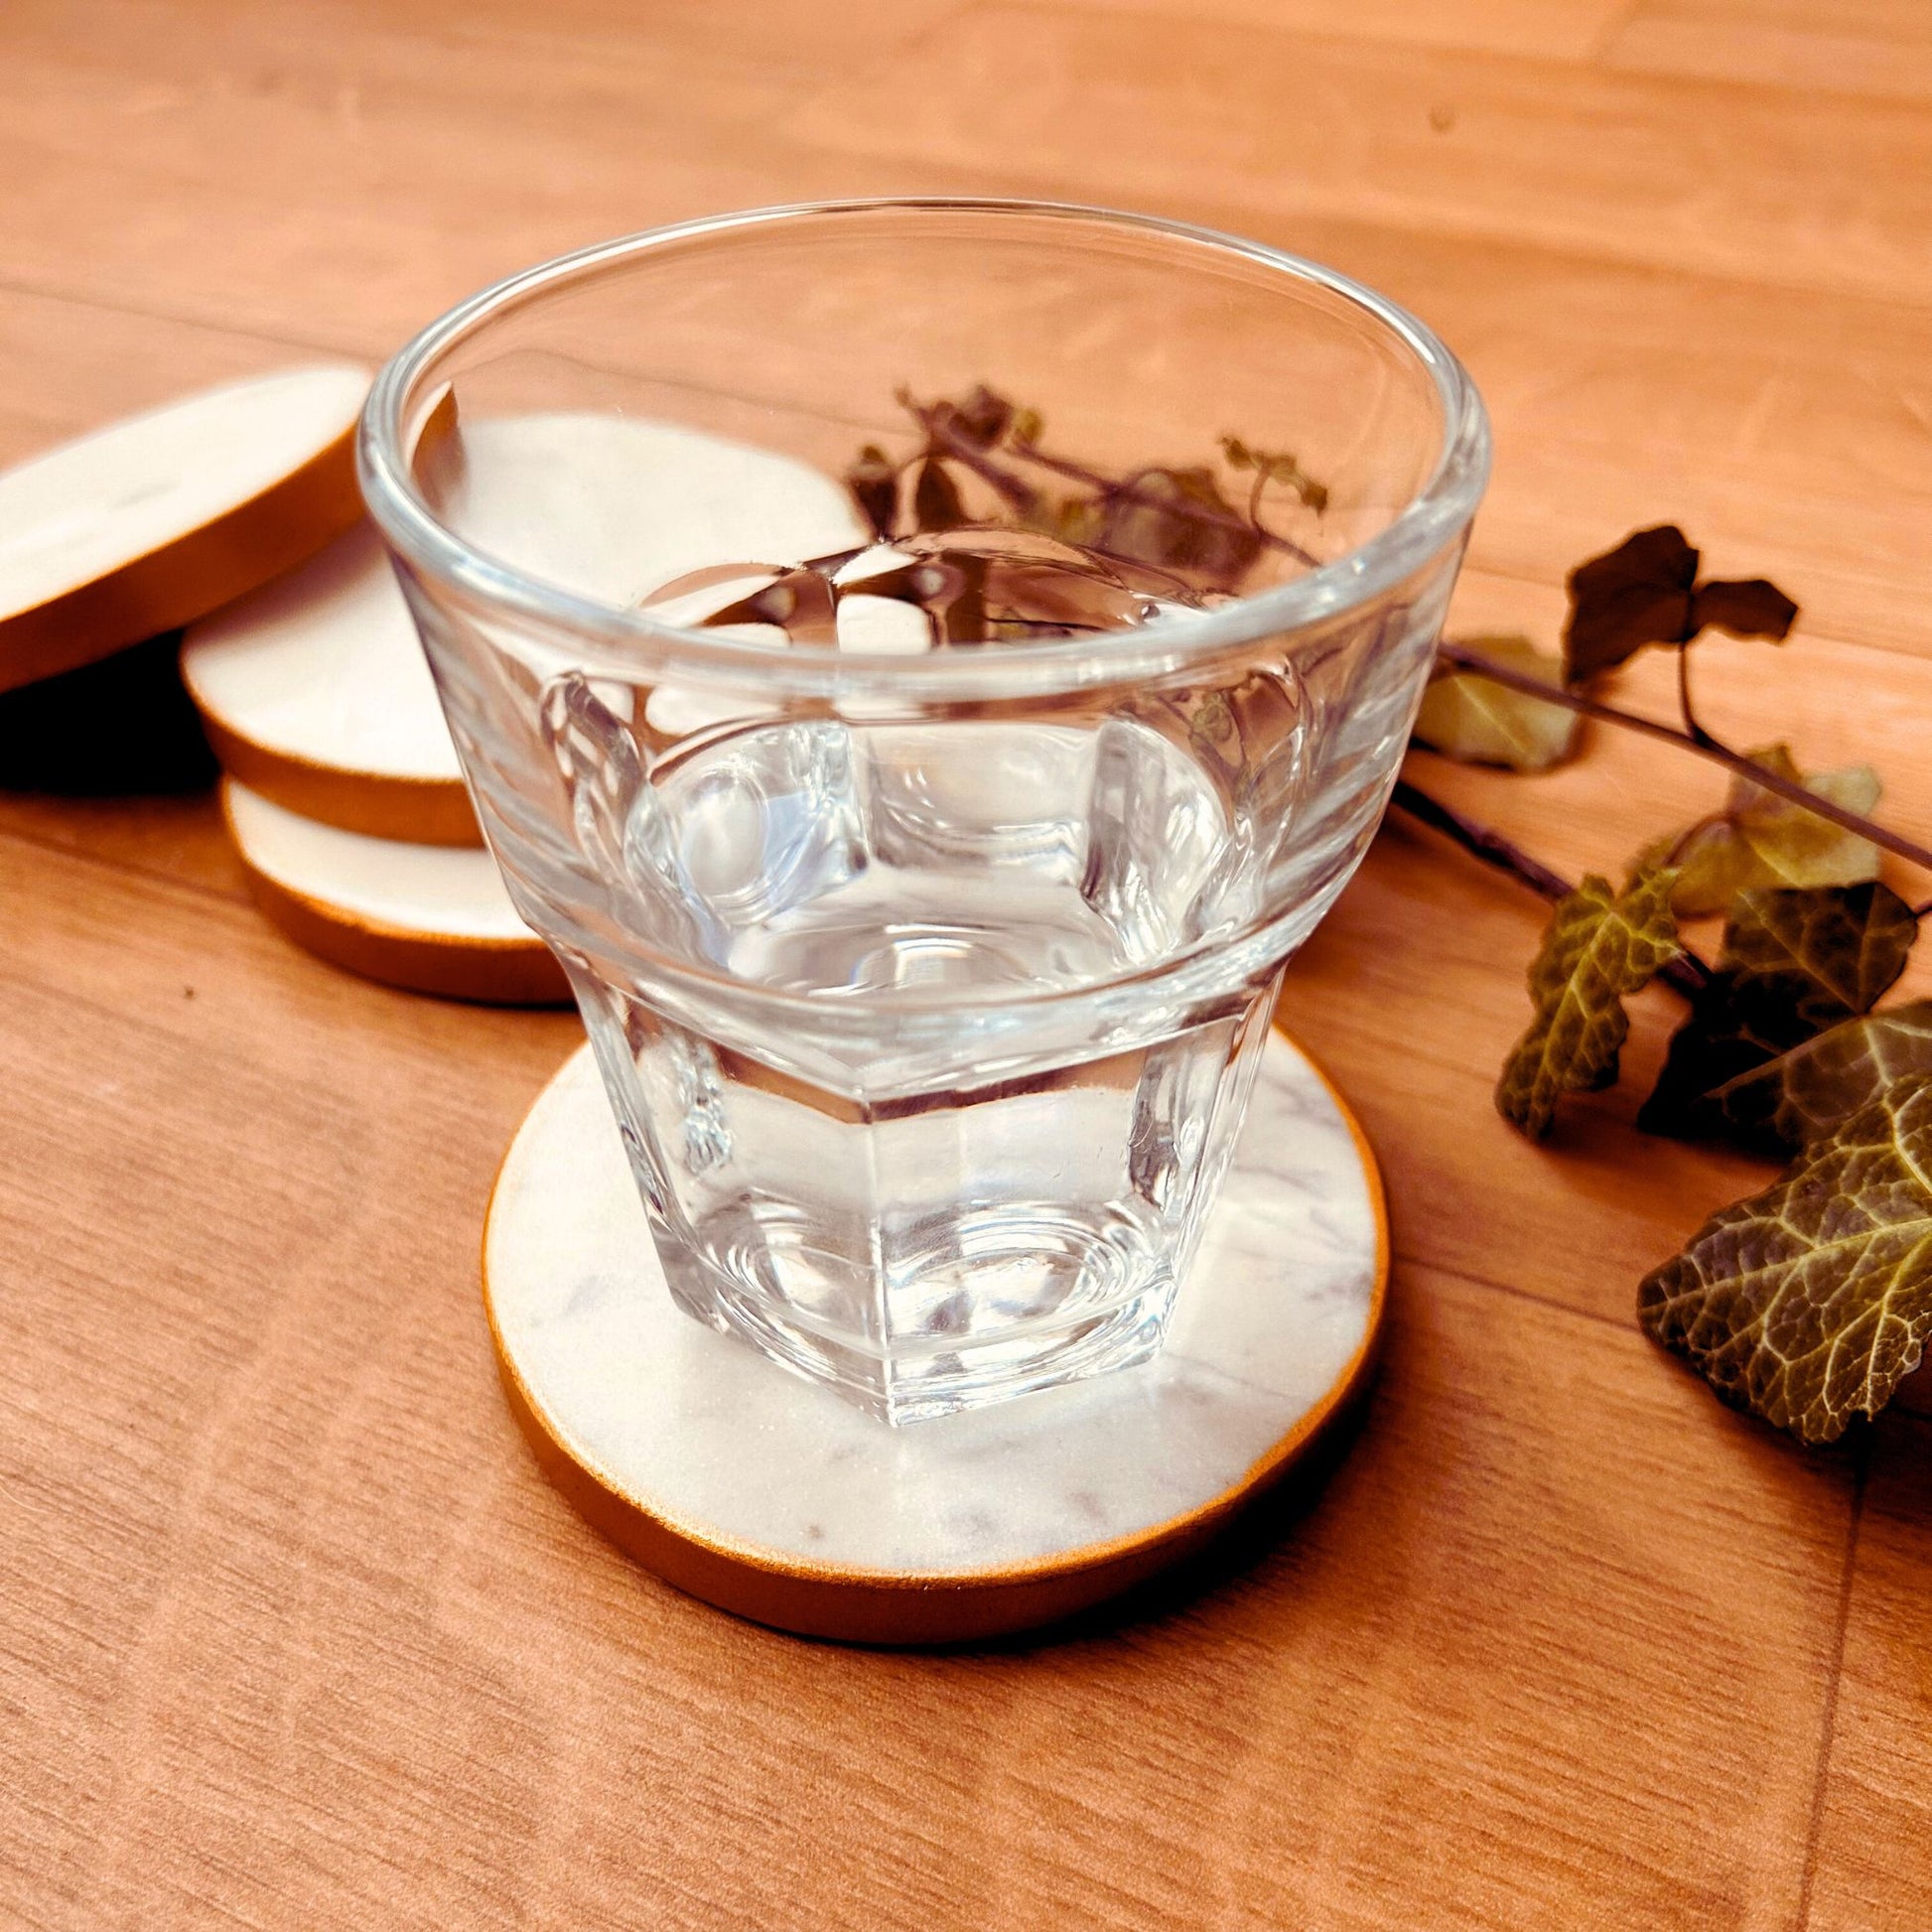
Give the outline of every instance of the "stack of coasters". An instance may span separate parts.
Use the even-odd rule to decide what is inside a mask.
[[[372,527],[361,522],[300,567],[189,629],[181,673],[223,766],[226,820],[265,912],[299,943],[354,971],[425,991],[508,1004],[568,999],[562,968],[516,915],[483,842],[410,614]],[[547,412],[459,424],[456,399],[447,393],[423,423],[416,468],[472,540],[533,575],[622,606],[678,578],[768,556],[805,557],[863,545],[868,535],[844,486],[798,460],[681,425],[590,412]],[[696,729],[766,713],[744,695],[657,686],[637,723],[655,751]],[[715,586],[697,602],[729,602],[730,592]]]
[[[556,959],[516,915],[481,839],[408,612],[362,508],[354,478],[354,429],[369,378],[364,368],[329,363],[226,384],[104,429],[0,474],[0,694],[64,677],[123,654],[144,664],[159,634],[185,628],[182,673],[226,776],[221,787],[227,822],[263,911],[298,943],[336,963],[391,984],[470,999],[525,1003],[568,998]],[[154,703],[154,681],[129,682],[127,703]]]
[[[221,784],[224,817],[263,912],[300,945],[350,971],[415,990],[497,1004],[547,1004],[568,999],[568,985],[553,955],[516,914],[483,841],[407,606],[372,527],[358,523],[305,564],[189,628],[182,649],[182,676],[226,774]]]

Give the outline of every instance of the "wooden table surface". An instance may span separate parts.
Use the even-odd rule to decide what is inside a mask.
[[[1489,1107],[1542,908],[1427,837],[1393,824],[1291,977],[1287,1015],[1350,1093],[1387,1165],[1398,1254],[1387,1364],[1353,1451],[1279,1546],[1192,1599],[1061,1640],[937,1656],[795,1642],[683,1599],[604,1547],[542,1482],[499,1398],[476,1292],[476,1237],[494,1166],[525,1106],[577,1037],[571,1018],[466,1009],[363,985],[292,950],[251,910],[209,798],[57,799],[12,792],[0,810],[0,1925],[28,1927],[1130,1926],[1921,1928],[1932,1923],[1932,1375],[1849,1447],[1812,1456],[1722,1407],[1634,1326],[1637,1278],[1760,1170],[1636,1135],[1630,1089],[1580,1106],[1546,1149],[1515,1139]],[[871,191],[1016,192],[1131,204],[1249,231],[1364,276],[1430,318],[1468,361],[1494,412],[1498,457],[1459,611],[1556,636],[1565,569],[1641,522],[1679,519],[1725,574],[1771,574],[1805,606],[1792,644],[1709,646],[1712,722],[1751,744],[1788,733],[1807,765],[1869,757],[1900,825],[1932,825],[1932,7],[1919,0],[9,0],[0,11],[0,461],[198,384],[327,350],[375,360],[458,296],[513,267],[604,235],[728,207]],[[1719,776],[1667,751],[1598,734],[1584,761],[1542,781],[1432,767],[1429,782],[1575,873],[1711,804]],[[1662,990],[1638,1002],[1631,1087],[1654,1070],[1674,1008]],[[1621,687],[1662,706],[1662,666]]]

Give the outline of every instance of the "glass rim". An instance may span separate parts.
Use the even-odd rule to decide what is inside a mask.
[[[365,504],[387,543],[415,569],[486,606],[589,635],[621,655],[643,646],[736,684],[750,674],[822,689],[881,683],[909,696],[977,696],[1067,688],[1163,674],[1222,649],[1315,624],[1360,606],[1422,568],[1470,521],[1487,480],[1491,441],[1486,410],[1465,368],[1431,328],[1368,285],[1303,256],[1212,227],[1083,204],[1008,198],[906,196],[792,203],[711,215],[639,231],[554,257],[492,283],[426,326],[382,365],[365,401],[357,433],[357,471]],[[824,217],[864,216],[884,211],[1005,215],[1092,223],[1201,246],[1339,296],[1401,344],[1432,378],[1444,415],[1443,447],[1425,483],[1387,526],[1362,543],[1300,577],[1202,613],[1184,612],[1102,635],[1004,644],[997,650],[858,656],[826,644],[774,643],[680,625],[569,590],[478,550],[439,519],[416,487],[405,452],[406,408],[423,373],[440,357],[503,313],[604,268],[680,242]]]

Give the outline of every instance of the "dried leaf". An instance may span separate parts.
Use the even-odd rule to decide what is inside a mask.
[[[920,465],[914,487],[913,502],[916,529],[922,532],[938,531],[955,528],[967,520],[965,509],[957,486],[944,465],[935,459],[928,459]]]
[[[1646,1131],[1682,1136],[1726,1135],[1758,1149],[1767,1145],[1763,1121],[1746,1101],[1734,1109],[1717,1097],[1745,1075],[1832,1027],[1868,1012],[1902,971],[1917,933],[1917,917],[1889,887],[1873,882],[1851,888],[1750,892],[1740,896],[1727,925],[1717,968],[1672,1041],[1656,1085],[1637,1120]]]
[[[1670,909],[1671,873],[1640,874],[1619,896],[1602,877],[1591,876],[1556,906],[1528,978],[1537,1018],[1509,1055],[1496,1091],[1498,1111],[1535,1139],[1547,1132],[1562,1092],[1593,1090],[1614,1082],[1620,1047],[1629,1030],[1623,997],[1642,988],[1681,949]]]
[[[1541,771],[1561,761],[1573,749],[1582,719],[1573,711],[1505,687],[1472,671],[1447,670],[1430,682],[1414,727],[1415,737],[1439,752],[1457,759],[1503,765],[1519,771]],[[1555,688],[1560,685],[1561,667],[1521,635],[1494,635],[1462,640],[1475,652],[1509,668],[1527,673]]]
[[[1100,535],[1106,512],[1103,500],[1092,496],[1071,496],[1064,499],[1041,498],[1030,520],[1031,526],[1071,546],[1087,547],[1096,543]]]
[[[897,471],[885,453],[876,445],[866,445],[845,476],[846,484],[875,535],[884,540],[893,536],[896,521],[898,487]]]
[[[942,403],[937,407],[943,421],[967,443],[981,450],[989,449],[1002,438],[1014,416],[1013,406],[1008,400],[981,383],[960,403]]]
[[[1137,473],[1106,496],[1097,547],[1119,557],[1224,584],[1237,583],[1258,557],[1262,540],[1223,497],[1211,472],[1202,468],[1179,470],[1157,468]]]
[[[1233,468],[1257,471],[1269,481],[1291,488],[1307,506],[1320,514],[1325,511],[1328,500],[1327,488],[1302,469],[1293,453],[1252,450],[1235,438],[1223,438],[1223,448]],[[1242,460],[1235,461],[1236,451]]]
[[[1932,1001],[1920,1001],[1848,1020],[1728,1082],[1706,1097],[1706,1105],[1723,1119],[1728,1132],[1746,1147],[1791,1151],[1835,1132],[1853,1115],[1896,1081],[1932,1072]]]
[[[1636,532],[1614,549],[1579,567],[1569,578],[1571,609],[1563,637],[1566,681],[1581,683],[1622,662],[1651,643],[1679,643],[1693,634],[1692,598],[1700,556],[1675,525],[1666,525]]]
[[[1292,488],[1308,508],[1319,515],[1325,512],[1329,498],[1327,487],[1304,471],[1295,457],[1287,453],[1274,453],[1260,457],[1261,465],[1271,481]]]
[[[1798,605],[1765,579],[1735,581],[1715,580],[1698,587],[1692,601],[1692,632],[1709,627],[1721,629],[1737,636],[1783,640],[1798,615]]]
[[[1743,891],[1761,887],[1806,887],[1854,884],[1877,877],[1879,850],[1868,841],[1740,775],[1733,777],[1724,810],[1646,848],[1637,861],[1640,866],[1672,865],[1680,873],[1674,909],[1684,918],[1725,910]],[[1877,775],[1866,765],[1850,766],[1802,776],[1786,746],[1779,745],[1749,753],[1752,760],[1854,812],[1868,816],[1882,791]]]
[[[1725,1401],[1763,1417],[1808,1445],[1834,1441],[1857,1414],[1874,1415],[1918,1362],[1932,1319],[1932,1076],[1916,1076],[1890,1085],[1825,1138],[1812,1143],[1770,1187],[1712,1216],[1682,1253],[1644,1279],[1639,1291],[1639,1318],[1651,1337],[1687,1356]]]

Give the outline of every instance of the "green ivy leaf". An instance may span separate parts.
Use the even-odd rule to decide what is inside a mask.
[[[1836,1132],[1849,1118],[1894,1083],[1915,1075],[1932,1074],[1932,1000],[1922,1000],[1846,1021],[1723,1084],[1704,1098],[1704,1104],[1735,1139],[1749,1147],[1790,1151]]]
[[[1867,1012],[1902,973],[1917,935],[1917,917],[1908,904],[1886,885],[1873,881],[1855,886],[1796,890],[1755,890],[1741,897],[1726,925],[1719,962],[1737,987],[1790,1000],[1809,1032],[1847,1015]]]
[[[1622,1002],[1681,951],[1670,907],[1673,875],[1667,871],[1641,874],[1619,895],[1601,877],[1591,876],[1555,907],[1528,980],[1537,1016],[1506,1061],[1495,1095],[1498,1110],[1531,1137],[1540,1139],[1552,1122],[1559,1096],[1565,1092],[1594,1090],[1613,1083],[1629,1021]]]
[[[1859,883],[1877,877],[1879,856],[1875,845],[1739,774],[1733,777],[1723,810],[1647,847],[1638,857],[1638,866],[1672,865],[1680,874],[1674,908],[1682,918],[1725,911],[1742,892],[1761,887],[1816,887]],[[1750,759],[1856,813],[1869,816],[1882,788],[1870,766],[1855,765],[1804,776],[1784,744],[1749,753]]]
[[[1808,1445],[1837,1440],[1857,1414],[1873,1415],[1888,1401],[1897,1383],[1917,1366],[1932,1319],[1932,1075],[1892,1083],[1825,1137],[1812,1143],[1770,1187],[1714,1215],[1678,1255],[1645,1278],[1638,1291],[1639,1319],[1652,1338],[1685,1355],[1725,1401],[1764,1418]]]
[[[1437,751],[1459,760],[1496,764],[1526,772],[1546,769],[1570,756],[1582,721],[1576,712],[1503,686],[1472,671],[1448,668],[1433,679],[1425,693],[1414,729],[1416,738]],[[1492,635],[1463,639],[1469,648],[1503,666],[1527,673],[1556,689],[1561,683],[1561,666],[1520,635]]]
[[[1850,888],[1748,892],[1740,897],[1727,923],[1716,971],[1673,1038],[1656,1086],[1637,1119],[1645,1131],[1683,1136],[1727,1135],[1755,1148],[1767,1145],[1768,1104],[1745,1095],[1734,1102],[1719,1098],[1746,1075],[1838,1024],[1867,1013],[1902,971],[1917,934],[1917,919],[1908,905],[1884,884],[1872,882]]]

